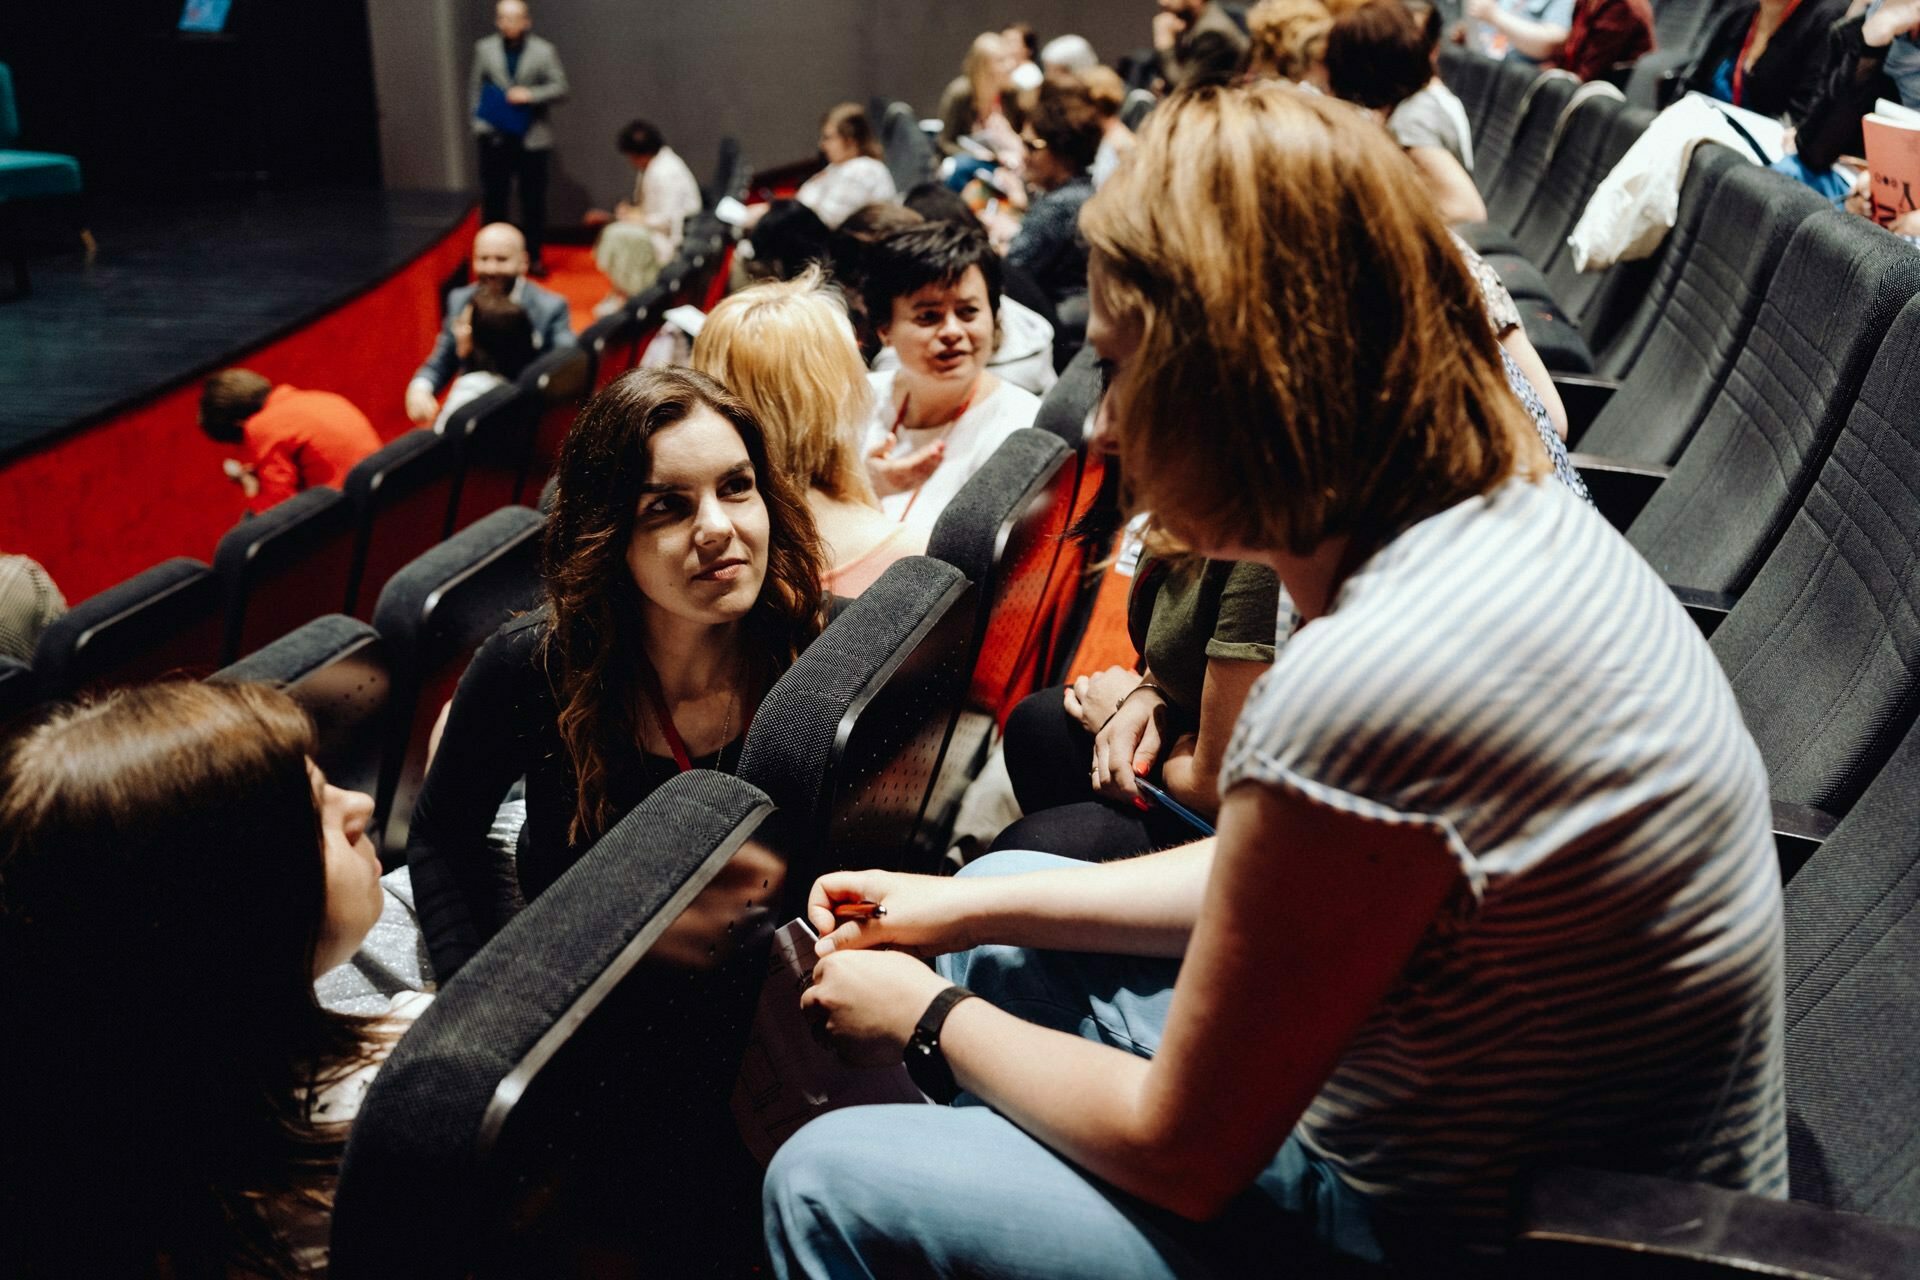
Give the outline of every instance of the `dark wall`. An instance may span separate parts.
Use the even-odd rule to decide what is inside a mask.
[[[10,12],[0,33],[0,54],[13,68],[26,146],[78,154],[91,192],[112,194],[210,190],[255,185],[376,185],[381,174],[365,0],[234,0],[227,34],[219,37],[184,37],[175,30],[181,0],[62,0],[54,4],[0,3]]]
[[[917,0],[700,0],[533,0],[535,30],[558,46],[573,85],[573,97],[551,115],[558,135],[551,214],[562,222],[627,194],[632,172],[611,145],[617,129],[634,115],[652,118],[703,179],[710,173],[721,136],[738,136],[752,165],[766,168],[811,154],[820,114],[835,103],[881,95],[903,98],[929,116],[975,34],[1020,18],[1034,23],[1043,37],[1080,32],[1110,61],[1148,43],[1153,0],[984,0],[940,6]],[[492,0],[372,0],[376,61],[381,63],[381,109],[389,185],[431,187],[472,180],[473,160],[463,153],[456,168],[445,163],[444,140],[454,135],[466,152],[464,82],[472,43],[491,30]],[[444,39],[443,63],[457,69],[458,93],[424,70],[434,62],[422,42]],[[426,16],[434,5],[444,5],[438,26]]]

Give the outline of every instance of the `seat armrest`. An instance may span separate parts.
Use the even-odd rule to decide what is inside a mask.
[[[1598,509],[1616,528],[1624,531],[1634,520],[1669,474],[1672,468],[1659,464],[1634,462],[1575,452],[1569,456],[1589,490]]]
[[[1838,818],[1829,812],[1810,806],[1792,804],[1775,800],[1773,804],[1773,828],[1783,881],[1791,878],[1818,850],[1838,824]]]
[[[1526,1190],[1510,1258],[1510,1274],[1576,1280],[1588,1277],[1720,1277],[1789,1276],[1801,1280],[1857,1280],[1915,1273],[1920,1264],[1920,1231],[1869,1217],[1658,1177],[1562,1168],[1538,1173]]]
[[[1622,385],[1616,380],[1596,376],[1555,372],[1551,375],[1554,388],[1559,394],[1566,412],[1568,427],[1568,441],[1577,443]]]
[[[1704,636],[1711,638],[1739,598],[1731,594],[1669,584],[1669,588]]]

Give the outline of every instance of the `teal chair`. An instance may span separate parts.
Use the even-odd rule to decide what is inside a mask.
[[[13,149],[21,132],[10,67],[0,62],[0,235],[14,268],[16,293],[23,296],[30,291],[24,241],[17,222],[15,202],[29,199],[55,197],[79,197],[83,188],[80,165],[75,157],[57,154]],[[80,235],[91,253],[91,237],[83,230]]]

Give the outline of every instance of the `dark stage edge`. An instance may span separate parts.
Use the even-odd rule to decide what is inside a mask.
[[[89,220],[101,247],[90,268],[76,251],[32,260],[33,294],[0,301],[0,462],[115,414],[230,362],[233,357],[294,331],[377,285],[418,257],[457,225],[474,201],[461,194],[321,190],[115,208],[96,200]]]

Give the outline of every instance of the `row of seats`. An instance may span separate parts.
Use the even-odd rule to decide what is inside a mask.
[[[173,671],[201,673],[233,661],[313,618],[335,612],[367,621],[375,616],[383,588],[400,568],[492,511],[531,501],[555,464],[566,430],[589,394],[637,364],[664,311],[681,301],[701,302],[729,261],[732,233],[709,213],[690,222],[681,252],[650,289],[581,333],[578,347],[544,353],[514,384],[496,389],[457,410],[442,433],[411,429],[353,467],[340,489],[310,489],[234,526],[219,542],[211,564],[178,556],[88,599],[46,629],[30,667],[0,659],[0,724],[30,706],[93,688],[133,683]],[[746,189],[747,169],[730,139],[722,150],[715,192],[737,196]]]
[[[1782,1206],[1701,1187],[1563,1171],[1542,1178],[1521,1224],[1520,1274],[1666,1274],[1646,1263],[1651,1248],[1678,1274],[1893,1275],[1920,1267],[1920,1209],[1912,1027],[1920,937],[1909,915],[1920,861],[1911,801],[1920,777],[1920,433],[1909,393],[1920,378],[1920,252],[1733,151],[1710,143],[1696,150],[1681,190],[1676,224],[1653,257],[1582,276],[1565,241],[1595,188],[1652,117],[1607,89],[1451,51],[1442,68],[1474,119],[1479,176],[1493,221],[1465,232],[1520,297],[1530,334],[1555,369],[1586,367],[1588,376],[1555,375],[1571,417],[1574,458],[1602,510],[1668,581],[1710,639],[1767,768],[1787,889],[1788,1073],[1791,1194],[1804,1204]],[[1844,1219],[1808,1206],[1878,1216]]]

